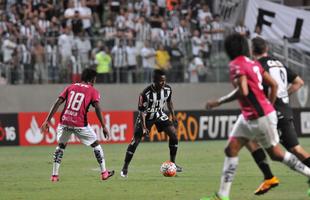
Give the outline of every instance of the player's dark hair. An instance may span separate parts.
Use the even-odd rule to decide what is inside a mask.
[[[268,45],[266,41],[262,38],[260,37],[256,37],[252,39],[252,48],[253,54],[258,55],[260,55],[266,52],[267,50],[267,45]]]
[[[232,60],[239,56],[244,55],[242,56],[247,56],[249,57],[250,55],[248,42],[246,38],[238,33],[233,33],[235,34],[228,35],[225,39],[224,46],[225,44],[225,50],[230,59]]]
[[[95,78],[97,74],[96,70],[89,68],[85,68],[87,69],[84,69],[81,76],[81,80],[85,82],[90,82]]]
[[[158,78],[162,77],[160,76],[165,76],[166,75],[165,71],[159,69],[155,69],[153,72],[153,80],[158,80]]]

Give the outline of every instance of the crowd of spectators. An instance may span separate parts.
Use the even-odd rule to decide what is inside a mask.
[[[49,83],[65,83],[79,81],[81,71],[87,67],[93,67],[98,71],[98,83],[125,83],[150,82],[153,69],[158,68],[167,71],[169,82],[201,82],[206,80],[211,67],[210,56],[220,59],[225,31],[220,15],[214,13],[210,10],[212,1],[194,0],[187,1],[183,0],[36,0],[7,0],[0,3],[0,23],[1,45],[0,84],[18,84]]]

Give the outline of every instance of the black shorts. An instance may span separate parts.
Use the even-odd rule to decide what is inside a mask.
[[[293,121],[293,119],[284,118],[278,120],[278,128],[280,136],[280,143],[288,150],[293,147],[297,145],[299,145],[299,143],[295,127]]]
[[[146,126],[148,130],[151,130],[152,127],[155,123],[156,129],[157,127],[158,132],[162,132],[166,127],[173,126],[172,122],[169,119],[165,120],[161,120],[159,117],[158,119],[152,120],[146,120]],[[142,137],[143,135],[142,125],[140,119],[138,118],[135,125],[134,137]]]

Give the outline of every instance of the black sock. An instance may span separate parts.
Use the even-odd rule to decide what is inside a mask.
[[[304,164],[308,167],[310,168],[310,157],[307,158],[301,162]]]
[[[135,143],[137,142],[129,144],[127,149],[124,162],[123,169],[128,169],[128,166],[132,159],[136,149],[139,143]]]
[[[176,136],[177,135],[172,135],[174,136],[169,137],[169,143],[170,157],[170,161],[174,163],[175,163],[176,156],[178,147],[178,140]]]
[[[271,170],[267,161],[266,155],[263,149],[260,148],[258,149],[252,153],[252,157],[253,157],[256,163],[264,175],[265,180],[266,179],[270,179],[274,176],[273,175],[271,171]]]

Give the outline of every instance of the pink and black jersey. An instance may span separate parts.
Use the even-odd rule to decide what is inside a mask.
[[[274,109],[267,97],[265,95],[263,90],[262,79],[262,74],[264,73],[264,69],[262,67],[259,62],[253,61],[248,58],[244,56],[239,56],[233,60],[229,63],[230,71],[230,79],[233,84],[234,80],[240,76],[245,75],[247,79],[248,88],[250,93],[245,97],[240,97],[238,100],[241,107],[241,110],[244,117],[249,120],[258,118],[266,115],[275,110]]]
[[[100,95],[98,91],[91,85],[82,83],[76,83],[67,87],[63,90],[59,96],[61,98],[65,99],[66,103],[61,115],[60,119],[60,123],[64,125],[72,126],[77,127],[82,127],[87,126],[88,123],[87,118],[87,113],[90,106],[90,105],[100,101]]]

